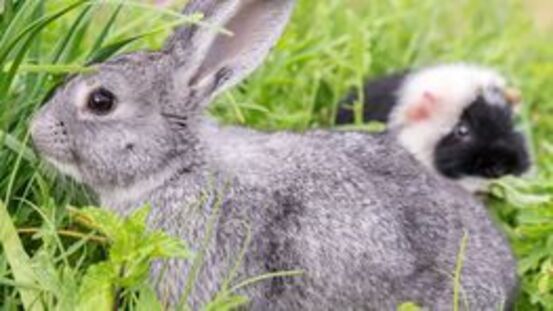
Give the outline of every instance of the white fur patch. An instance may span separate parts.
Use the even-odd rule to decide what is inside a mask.
[[[45,157],[46,161],[50,163],[58,170],[63,174],[68,176],[72,178],[79,183],[83,181],[81,173],[75,165],[61,162],[50,157]]]
[[[142,198],[147,194],[161,186],[178,172],[180,163],[178,161],[168,165],[160,171],[134,183],[131,185],[124,187],[115,187],[103,189],[98,189],[98,193],[100,196],[101,205],[112,207],[117,206],[119,203],[124,202],[133,201]]]
[[[85,81],[80,81],[75,89],[73,96],[73,103],[79,112],[86,110],[87,101],[90,94],[92,90],[100,86],[99,85],[98,83],[86,83]]]
[[[499,73],[491,69],[470,64],[458,63],[452,64],[440,65],[423,69],[410,75],[404,83],[398,93],[398,105],[391,114],[389,122],[389,127],[398,131],[398,141],[415,156],[418,160],[431,169],[434,169],[434,149],[437,143],[453,129],[458,122],[464,110],[479,94],[483,94],[492,103],[501,101],[495,101],[487,96],[495,96],[486,90],[498,89],[502,90],[506,88],[506,81]],[[410,110],[423,102],[429,93],[435,100],[431,113],[428,117],[418,121],[410,120]],[[483,184],[471,179],[459,183],[466,188],[473,188],[475,184]]]
[[[489,187],[491,183],[491,180],[483,178],[477,177],[462,177],[462,178],[456,181],[459,185],[468,191],[472,193],[482,192],[486,192]]]

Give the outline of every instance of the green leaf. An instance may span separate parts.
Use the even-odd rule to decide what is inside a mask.
[[[553,201],[553,196],[549,193],[536,193],[529,188],[529,183],[525,183],[521,180],[510,178],[505,178],[494,182],[492,189],[492,193],[498,197],[505,199],[509,203],[517,207],[523,208],[534,205],[545,204]]]
[[[79,292],[79,302],[76,310],[83,311],[113,310],[115,296],[114,289],[114,281],[118,276],[118,271],[115,266],[108,262],[101,263],[91,266],[84,277]]]
[[[0,200],[0,242],[15,279],[15,281],[21,284],[27,284],[32,285],[37,284],[37,278],[33,271],[30,259],[23,247],[16,230],[12,222],[5,205]],[[39,311],[43,310],[39,298],[39,292],[25,288],[19,288],[19,292],[22,298],[23,304],[26,310],[34,310]]]
[[[61,268],[59,274],[60,274],[59,278],[61,286],[58,293],[55,294],[58,300],[57,306],[56,306],[58,310],[71,310],[75,308],[79,303],[79,287],[78,281],[76,276],[78,269],[71,267],[66,266]]]
[[[149,256],[156,258],[190,258],[191,256],[189,251],[181,240],[170,236],[162,231],[155,231],[144,238],[143,245],[151,249]]]
[[[545,294],[551,291],[551,276],[547,274],[544,274],[539,277],[538,285],[538,289],[541,294]]]
[[[146,230],[146,223],[148,215],[150,214],[151,208],[150,206],[146,206],[138,209],[131,214],[124,223],[124,227],[126,227],[133,230],[134,233],[141,234]]]
[[[530,270],[535,269],[539,266],[542,260],[548,256],[549,251],[542,246],[542,248],[537,248],[533,251],[520,260],[519,259],[518,268],[519,274],[523,274]]]
[[[131,288],[137,284],[145,284],[148,280],[150,265],[153,260],[167,258],[176,258],[185,259],[190,256],[188,251],[180,239],[171,237],[163,231],[149,231],[147,225],[147,219],[151,209],[147,206],[136,210],[127,217],[123,218],[108,210],[96,208],[87,208],[77,214],[85,218],[91,227],[95,228],[108,237],[111,242],[108,260],[102,263],[99,267],[87,274],[87,284],[96,282],[105,285],[109,284],[113,288]],[[108,300],[106,294],[99,297],[90,298]],[[101,279],[102,272],[106,278]],[[96,270],[100,269],[101,273]]]
[[[136,311],[160,311],[164,310],[164,309],[161,303],[158,299],[155,291],[149,286],[144,286],[138,293],[139,298],[136,304]]]
[[[104,209],[93,207],[86,207],[78,212],[80,216],[84,217],[89,221],[91,226],[98,229],[100,232],[108,237],[108,239],[112,240],[118,235],[118,231],[121,226],[123,221],[117,216],[114,213]]]

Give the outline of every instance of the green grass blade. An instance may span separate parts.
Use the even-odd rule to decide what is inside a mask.
[[[28,34],[26,39],[16,54],[16,57],[8,73],[4,78],[4,82],[0,86],[0,94],[5,94],[9,89],[18,71],[19,65],[22,63],[30,49],[30,47],[33,43],[35,38],[40,32],[45,27],[52,22],[76,8],[87,1],[80,1],[49,16],[46,16],[24,30],[21,34]],[[9,46],[3,56],[0,56],[0,65],[9,54],[11,48],[15,47],[20,39],[22,39],[26,36],[17,36],[18,40],[14,41],[10,48]]]
[[[75,52],[83,40],[84,33],[90,23],[91,18],[89,13],[92,9],[92,5],[87,5],[77,17],[71,25],[71,27],[66,33],[64,37],[60,40],[52,53],[50,64],[56,64],[61,61],[66,62]],[[47,79],[53,75],[62,76],[68,73],[79,73],[88,72],[87,68],[76,65],[52,65],[44,64],[38,65],[28,64],[24,64],[19,67],[19,72],[26,73],[47,73],[51,75],[39,75],[38,79],[30,88],[29,94],[27,102],[38,101],[42,91],[46,88]],[[81,30],[77,29],[84,23],[85,27],[80,27]]]
[[[185,17],[179,12],[176,12],[170,9],[164,8],[158,6],[137,1],[115,0],[104,0],[103,2],[107,4],[124,5],[129,7],[133,7],[141,10],[145,12],[155,12],[169,16],[177,18],[181,18]]]
[[[182,19],[171,23],[168,23],[156,29],[131,37],[120,40],[112,43],[104,47],[97,51],[90,57],[90,61],[87,63],[94,63],[103,61],[118,52],[125,47],[130,44],[136,41],[144,38],[150,36],[154,35],[174,26],[180,25],[184,22]],[[188,19],[185,21],[189,21]]]
[[[465,258],[465,252],[468,239],[468,233],[464,232],[459,248],[456,264],[454,277],[453,298],[453,310],[458,311],[459,307],[460,293],[462,288],[461,285],[461,273],[463,265]],[[467,307],[468,310],[468,306]]]
[[[177,304],[177,310],[182,310],[188,307],[188,299],[196,284],[197,276],[201,268],[204,263],[204,259],[211,239],[214,233],[216,222],[219,216],[220,210],[222,206],[222,194],[215,193],[213,198],[206,198],[207,202],[200,202],[201,205],[205,204],[212,206],[212,211],[208,218],[204,229],[205,231],[205,235],[201,243],[200,250],[192,262],[182,294]],[[211,205],[211,199],[216,201]]]
[[[7,21],[11,20],[13,15],[14,9],[13,5],[12,0],[5,0],[1,1],[0,2],[0,28],[5,29],[7,25]]]
[[[32,23],[23,30],[5,45],[5,48],[0,50],[0,64],[4,62],[7,57],[12,50],[27,34],[29,38],[33,38],[45,27],[54,21],[82,5],[90,0],[80,0],[75,3],[64,8],[55,13],[46,16]]]
[[[5,31],[0,34],[0,52],[5,51],[9,41],[15,34],[22,24],[23,25],[28,20],[27,16],[30,12],[34,12],[39,5],[41,1],[28,1],[22,2],[22,5],[16,10],[14,10],[14,4],[10,0],[11,6],[10,11],[11,18],[6,18],[3,22]]]
[[[74,29],[74,33],[68,46],[67,52],[62,60],[65,62],[74,62],[79,56],[79,50],[82,45],[87,32],[90,27],[92,20],[92,15],[91,13],[92,5],[89,4],[83,11],[81,15],[79,16],[77,21],[75,21],[73,25]]]
[[[43,64],[39,65],[31,64],[22,64],[19,68],[19,72],[28,73],[38,73],[61,74],[84,73],[90,73],[96,71],[92,68],[76,64],[68,64],[64,65],[58,64]]]
[[[21,64],[30,50],[31,45],[33,44],[33,38],[28,38],[22,46],[21,50],[17,55],[15,59],[11,64],[9,71],[8,69],[8,73],[5,77],[4,83],[0,87],[0,94],[6,94],[10,88],[14,80],[17,73],[18,73],[18,69]]]
[[[239,283],[231,288],[228,292],[235,292],[243,288],[260,282],[265,280],[272,279],[278,277],[296,277],[304,275],[306,271],[300,270],[292,270],[290,271],[285,271],[268,273],[247,279]]]
[[[117,7],[110,17],[108,21],[96,39],[90,50],[90,52],[86,59],[88,60],[86,61],[91,61],[93,57],[92,57],[94,52],[100,50],[105,41],[116,20],[123,7],[123,3],[117,6]]]
[[[72,24],[70,29],[67,32],[62,40],[60,40],[53,53],[52,59],[51,63],[57,63],[61,59],[63,54],[71,45],[71,40],[76,32],[77,29],[86,18],[89,14],[92,7],[91,5],[87,5],[78,16]]]
[[[7,18],[3,19],[0,35],[0,55],[6,54],[6,59],[12,49],[7,47],[11,39],[20,27],[23,27],[29,18],[29,12],[35,12],[39,6],[40,1],[28,1],[24,2],[22,0],[19,9],[15,10],[14,4],[12,4],[10,9],[12,17],[8,19]],[[5,58],[0,59],[0,88],[8,89],[5,86],[8,82],[7,74],[3,70]],[[10,1],[8,2],[12,3],[14,2]]]
[[[88,62],[88,64],[101,62],[107,59],[122,49],[129,44],[139,39],[144,36],[136,36],[130,38],[124,39],[110,44],[92,53],[92,54]]]
[[[21,153],[24,159],[31,163],[35,163],[38,161],[36,156],[34,152],[24,144],[11,135],[0,130],[0,151],[4,145],[11,150],[17,154]]]
[[[17,181],[17,177],[18,173],[21,168],[21,163],[24,155],[25,149],[21,149],[18,153],[16,160],[12,167],[8,181],[4,202],[10,202],[10,199],[12,195],[12,192],[14,188]],[[28,135],[25,140],[25,142],[28,138]]]
[[[0,201],[0,241],[5,255],[10,266],[16,282],[22,284],[36,284],[36,277],[33,272],[30,259],[25,251],[19,238],[15,227],[3,202]],[[40,293],[35,290],[20,288],[18,288],[25,310],[41,311],[43,309],[38,298]]]

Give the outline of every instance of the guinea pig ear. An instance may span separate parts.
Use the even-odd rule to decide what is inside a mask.
[[[514,88],[508,88],[504,90],[504,95],[507,102],[512,108],[512,110],[516,113],[520,112],[520,108],[522,103],[522,97],[521,93],[518,89]]]
[[[425,91],[422,95],[417,102],[414,103],[407,107],[406,114],[406,121],[409,123],[416,123],[427,120],[434,114],[437,108],[438,104],[438,98],[433,92]]]
[[[166,45],[166,49],[177,61],[175,72],[176,85],[186,85],[195,90],[197,95],[206,99],[214,96],[237,83],[259,66],[281,35],[291,15],[295,0],[191,0],[185,9],[184,14],[202,13],[204,17],[203,22],[206,26],[196,24],[177,29]],[[226,29],[230,34],[221,32],[221,28]]]

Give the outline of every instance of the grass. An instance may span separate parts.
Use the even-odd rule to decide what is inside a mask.
[[[553,146],[553,34],[536,28],[526,6],[519,0],[465,0],[451,1],[429,0],[336,0],[316,1],[300,0],[291,25],[265,65],[238,88],[222,96],[210,110],[223,123],[240,124],[263,129],[291,129],[299,131],[321,127],[331,127],[336,102],[349,88],[362,84],[363,78],[403,68],[447,61],[471,61],[493,66],[506,73],[523,92],[525,101],[519,124],[531,138],[536,164],[534,175],[524,180],[501,180],[486,200],[499,225],[507,234],[519,261],[519,273],[522,283],[517,310],[553,310]],[[170,27],[182,21],[173,14],[148,5],[116,1],[0,0],[0,197],[6,207],[0,204],[0,234],[14,245],[0,251],[0,305],[11,311],[25,305],[30,310],[38,307],[32,289],[42,289],[41,303],[47,309],[76,306],[84,297],[78,293],[92,272],[104,263],[121,264],[112,257],[114,243],[109,248],[95,238],[109,238],[109,234],[80,224],[76,215],[65,207],[69,205],[85,206],[94,201],[87,191],[43,167],[29,147],[27,131],[30,117],[51,90],[67,74],[86,70],[86,62],[101,60],[113,54],[135,49],[159,47]],[[137,305],[137,297],[153,297],[152,291],[139,278],[133,279],[134,290],[125,291],[129,309]],[[20,269],[7,266],[11,256],[26,256],[16,249],[23,244],[33,270],[18,276]],[[207,309],[224,310],[240,303],[242,298],[223,295]],[[10,228],[22,230],[19,240]],[[108,280],[108,289],[112,289],[117,280]],[[140,300],[146,306],[156,299]]]

